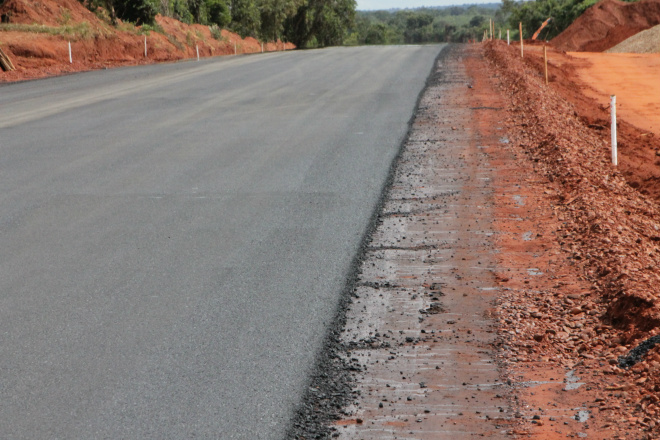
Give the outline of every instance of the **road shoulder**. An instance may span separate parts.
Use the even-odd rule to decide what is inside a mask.
[[[463,48],[456,46],[438,62],[420,104],[409,136],[397,165],[394,179],[365,256],[342,338],[346,351],[347,362],[357,364],[356,395],[344,418],[336,423],[337,436],[345,439],[396,437],[468,439],[476,435],[504,439],[513,429],[510,388],[498,365],[494,346],[498,334],[494,310],[499,290],[494,275],[497,261],[494,243],[494,170],[487,150],[502,143],[503,135],[499,110],[501,105],[489,90],[483,95],[473,87],[463,59],[467,54]]]

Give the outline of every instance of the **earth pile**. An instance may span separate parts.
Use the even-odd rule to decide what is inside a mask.
[[[552,45],[558,49],[569,52],[577,51],[592,52],[602,52],[615,46],[630,37],[644,30],[660,24],[660,0],[643,0],[633,3],[629,3],[617,0],[603,0],[585,11],[577,20],[551,41]]]
[[[660,53],[660,24],[651,28],[640,32],[611,48],[605,51],[611,53]]]

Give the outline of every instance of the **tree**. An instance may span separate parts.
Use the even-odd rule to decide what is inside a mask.
[[[405,41],[409,44],[419,44],[425,42],[430,42],[434,40],[431,37],[433,30],[432,26],[434,18],[430,13],[422,12],[420,13],[414,13],[408,16],[406,22],[406,28],[404,32]]]
[[[260,37],[264,40],[276,40],[281,38],[284,32],[284,24],[287,17],[293,16],[302,2],[299,0],[260,0],[259,8],[260,10],[260,21],[261,25],[260,32]]]
[[[243,38],[250,36],[254,38],[258,36],[261,24],[260,12],[254,0],[231,0],[231,28]]]
[[[342,44],[346,30],[354,23],[356,4],[355,0],[303,0],[295,14],[287,19],[285,23],[285,37],[299,48],[310,47],[322,47]]]
[[[469,25],[472,27],[479,27],[485,22],[485,18],[484,17],[479,15],[476,15],[470,20]]]
[[[89,2],[88,7],[93,10],[99,7],[105,8],[110,15],[113,24],[115,24],[117,18],[139,24],[152,24],[158,12],[157,6],[155,2],[150,0],[93,0]]]
[[[382,45],[388,43],[387,38],[387,26],[383,23],[377,23],[370,26],[368,30],[364,40],[364,44],[371,45]]]
[[[207,21],[211,24],[215,24],[221,27],[227,26],[231,21],[231,14],[229,5],[227,0],[206,0]]]

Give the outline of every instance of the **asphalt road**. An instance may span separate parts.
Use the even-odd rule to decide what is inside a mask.
[[[0,439],[172,438],[283,439],[302,393],[351,265],[432,64],[442,46],[403,46],[399,47],[344,48],[238,57],[87,73],[0,87]]]

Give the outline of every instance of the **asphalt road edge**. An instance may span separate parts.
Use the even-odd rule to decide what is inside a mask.
[[[398,150],[391,164],[379,198],[360,243],[359,249],[351,263],[348,275],[337,306],[335,314],[329,326],[322,346],[319,352],[300,405],[296,409],[286,432],[286,439],[304,440],[330,438],[336,430],[331,423],[340,419],[342,411],[353,399],[355,391],[353,384],[355,380],[354,374],[361,367],[350,363],[344,355],[346,348],[341,342],[340,338],[346,323],[346,314],[353,300],[363,260],[372,237],[378,226],[383,208],[391,190],[397,168],[406,145],[411,135],[414,121],[418,113],[422,98],[432,84],[445,74],[442,70],[437,71],[437,66],[440,61],[461,48],[457,44],[446,44],[435,58],[425,83],[417,97],[413,112],[408,122],[408,128],[399,145]]]

